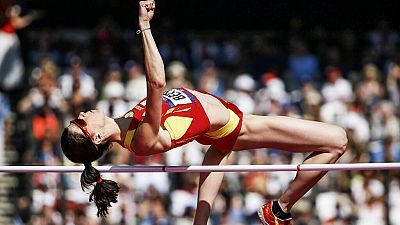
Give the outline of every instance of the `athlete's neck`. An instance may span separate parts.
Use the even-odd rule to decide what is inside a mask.
[[[112,126],[112,133],[109,140],[115,142],[119,143],[122,147],[123,145],[123,141],[125,137],[127,131],[129,127],[131,121],[130,117],[129,119],[122,117],[123,118],[118,118],[112,119],[110,126]]]
[[[109,141],[114,142],[120,143],[121,141],[121,130],[119,125],[116,120],[112,118],[106,117],[105,124],[103,131],[104,138]]]

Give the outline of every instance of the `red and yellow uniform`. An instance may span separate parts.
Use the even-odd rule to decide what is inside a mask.
[[[220,129],[212,132],[208,132],[210,128],[210,122],[199,100],[194,95],[184,88],[167,90],[163,93],[163,97],[161,123],[162,128],[169,132],[172,142],[172,148],[180,146],[195,140],[203,144],[212,145],[224,152],[231,151],[241,127],[242,119],[242,112],[236,106],[217,97],[230,111],[230,119],[228,123]],[[132,119],[124,141],[124,146],[130,150],[132,150],[130,146],[136,129],[145,116],[146,104],[146,99],[143,99],[131,110],[124,115],[125,118],[131,117]]]
[[[241,130],[242,122],[243,118],[243,114],[237,106],[218,97],[203,91],[199,91],[210,95],[216,98],[228,109],[230,113],[230,117],[228,122],[222,127],[216,131],[208,132],[201,136],[196,139],[199,143],[207,145],[211,145],[217,148],[224,153],[231,151]]]

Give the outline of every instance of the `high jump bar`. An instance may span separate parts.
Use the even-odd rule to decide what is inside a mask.
[[[202,166],[96,166],[95,168],[104,173],[121,173],[144,172],[162,172],[185,173],[212,172],[268,172],[291,171],[340,171],[363,170],[400,170],[400,163],[351,163],[349,164],[314,164],[280,165],[240,165]],[[82,172],[85,166],[43,166],[37,165],[33,166],[24,165],[22,166],[0,166],[0,173],[25,173],[48,172],[61,173]]]

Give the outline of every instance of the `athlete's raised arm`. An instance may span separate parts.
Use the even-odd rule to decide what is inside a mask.
[[[133,144],[135,149],[146,150],[155,148],[159,151],[165,148],[165,144],[160,142],[159,132],[160,130],[162,103],[162,96],[166,83],[164,65],[151,32],[150,26],[150,22],[154,14],[155,2],[151,0],[152,1],[139,1],[139,18],[140,36],[141,34],[144,53],[144,59],[146,72],[147,90],[146,113],[143,121],[137,130],[135,135],[135,139]]]

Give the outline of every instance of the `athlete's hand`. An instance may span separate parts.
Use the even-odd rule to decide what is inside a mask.
[[[154,14],[155,4],[154,0],[151,0],[147,1],[140,1],[139,4],[139,25],[141,29],[151,28],[150,27],[150,22],[153,17]]]

